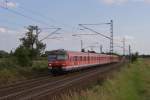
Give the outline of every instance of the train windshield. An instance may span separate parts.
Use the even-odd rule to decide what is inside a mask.
[[[48,58],[49,61],[62,60],[67,60],[67,55],[62,54],[58,55],[54,54],[56,55],[49,55]]]

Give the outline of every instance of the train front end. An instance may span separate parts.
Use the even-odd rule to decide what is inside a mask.
[[[51,72],[54,73],[61,73],[65,71],[63,68],[67,66],[67,62],[68,56],[66,51],[62,50],[54,50],[56,51],[52,51],[48,53],[48,70],[49,68]]]

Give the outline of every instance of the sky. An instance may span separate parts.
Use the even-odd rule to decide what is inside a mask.
[[[93,49],[99,52],[99,46],[103,44],[103,51],[108,52],[109,50],[109,40],[99,35],[85,35],[71,36],[77,34],[94,34],[94,33],[80,27],[78,24],[90,24],[109,23],[112,19],[114,23],[114,51],[117,52],[122,53],[122,48],[117,46],[122,46],[122,39],[125,38],[126,42],[126,53],[128,53],[128,46],[131,45],[132,53],[137,51],[141,54],[150,54],[150,47],[149,45],[150,41],[149,37],[150,27],[149,29],[150,23],[150,0],[8,0],[7,3],[2,0],[0,0],[0,50],[5,50],[9,52],[10,50],[14,50],[20,43],[19,39],[25,35],[26,31],[26,27],[29,25],[38,25],[42,31],[39,36],[39,40],[43,38],[57,29],[46,29],[54,27],[61,28],[61,30],[47,39],[43,41],[47,45],[46,50],[61,49],[72,50],[77,51],[81,50],[80,41],[83,40],[83,48],[90,49],[89,46],[95,46]],[[100,25],[92,26],[85,26],[92,29],[98,32],[102,33],[105,35],[110,36],[110,26],[105,24]]]

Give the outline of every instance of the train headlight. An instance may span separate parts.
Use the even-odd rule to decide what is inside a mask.
[[[62,66],[66,66],[66,64],[62,64]]]
[[[51,66],[51,64],[48,65]]]

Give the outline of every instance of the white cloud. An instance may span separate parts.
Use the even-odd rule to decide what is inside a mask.
[[[118,5],[123,4],[129,1],[127,0],[102,0],[102,2],[109,5],[116,4]]]
[[[114,38],[114,42],[118,43],[122,43],[122,42],[124,38],[126,42],[130,44],[130,43],[134,41],[136,39],[132,36],[127,35],[123,36],[115,36]]]
[[[14,30],[16,29],[10,29],[6,27],[1,27],[0,25],[0,35],[3,35],[12,36],[12,35],[20,37],[24,35],[25,31],[22,29],[18,30],[20,29],[16,30],[18,29]]]
[[[17,8],[18,4],[19,3],[13,2],[8,2],[0,1],[0,7],[7,8]]]
[[[0,33],[4,33],[7,32],[7,29],[3,27],[0,27]]]
[[[8,8],[16,8],[18,5],[18,3],[12,2],[8,2],[7,5]]]
[[[142,0],[146,3],[150,3],[150,0]]]
[[[133,36],[125,35],[125,39],[128,40],[134,40],[135,38]]]
[[[150,0],[99,0],[105,4],[110,5],[119,5],[124,4],[129,2],[132,3],[137,3],[135,2],[148,4],[150,3]]]

